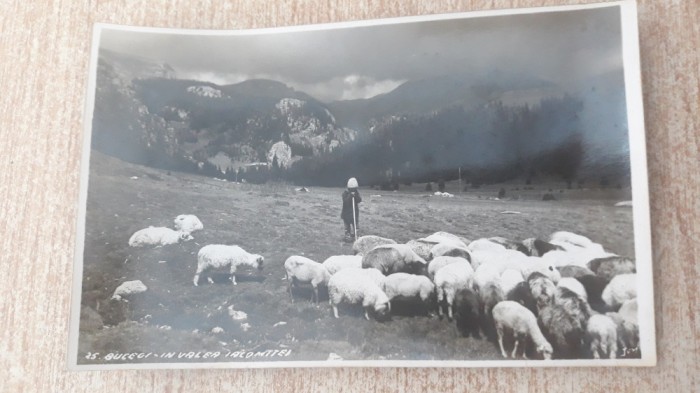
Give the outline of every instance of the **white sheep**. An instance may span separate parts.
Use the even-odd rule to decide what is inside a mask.
[[[472,252],[481,251],[502,251],[507,249],[500,244],[494,242],[490,240],[485,238],[481,238],[473,241],[467,246],[468,251]]]
[[[636,274],[632,273],[628,274],[623,274],[615,276],[608,284],[603,291],[601,296],[606,305],[612,309],[616,309],[626,301],[636,298],[637,294],[637,285]]]
[[[537,257],[530,257],[526,256],[520,260],[520,264],[519,267],[523,277],[529,277],[533,273],[538,272],[548,277],[554,284],[558,283],[562,276],[556,266],[543,258]],[[549,253],[545,255],[551,254]]]
[[[492,237],[488,239],[488,240],[501,245],[507,249],[514,250],[518,251],[526,255],[530,255],[527,247],[520,242],[515,241],[508,239],[504,237]]]
[[[461,257],[466,259],[470,262],[471,258],[469,251],[465,248],[460,246],[456,246],[451,243],[438,243],[431,248],[429,255],[429,259],[433,259],[440,256],[446,256]]]
[[[468,262],[447,264],[435,273],[435,281],[438,305],[438,314],[442,316],[442,308],[441,303],[446,303],[448,310],[448,317],[452,320],[453,314],[453,305],[455,294],[462,289],[468,289],[472,287],[472,277],[474,272],[471,266]]]
[[[390,301],[398,297],[407,298],[419,298],[422,302],[427,303],[435,292],[435,285],[428,277],[399,272],[385,277],[382,288]]]
[[[582,283],[578,280],[574,278],[570,277],[565,277],[560,280],[557,284],[558,294],[560,291],[558,289],[565,288],[573,292],[584,300],[588,301],[588,298],[586,290]]]
[[[148,288],[144,285],[142,281],[138,280],[131,281],[127,281],[119,285],[115,290],[113,294],[112,299],[118,300],[122,300],[122,297],[147,291]]]
[[[375,247],[365,255],[362,260],[362,268],[376,268],[386,275],[398,272],[416,273],[421,275],[427,268],[427,262],[413,251],[410,246],[403,244],[388,244]]]
[[[610,257],[615,255],[604,251],[592,249],[574,247],[568,250],[557,250],[551,251],[542,256],[541,259],[554,266],[558,267],[570,265],[574,265],[583,267],[587,267],[590,262],[596,259]]]
[[[508,250],[499,245],[500,249],[496,248],[492,249],[478,249],[471,252],[471,260],[472,266],[476,271],[482,264],[487,264],[497,268],[500,273],[510,268],[521,270],[522,263],[526,257],[523,253],[513,250]]]
[[[430,260],[430,250],[436,243],[429,242],[425,241],[418,239],[420,240],[411,240],[406,243],[414,252],[422,258],[426,260]]]
[[[568,251],[574,250],[582,248],[592,251],[596,251],[601,253],[605,253],[604,248],[599,244],[592,241],[587,237],[570,232],[564,231],[560,231],[552,234],[550,238],[550,243],[561,247]]]
[[[428,265],[428,276],[433,279],[435,275],[438,270],[439,270],[443,267],[453,263],[462,263],[464,262],[469,263],[469,261],[465,259],[460,257],[448,256],[439,256],[430,261]]]
[[[174,225],[176,230],[188,233],[203,229],[203,225],[196,215],[182,214],[184,215],[178,215],[174,220]]]
[[[154,245],[158,247],[167,245],[176,244],[182,241],[188,241],[194,239],[189,233],[181,231],[176,231],[166,227],[155,227],[151,226],[140,230],[134,233],[130,238],[128,244],[132,247],[139,247],[151,245]]]
[[[515,269],[506,269],[501,275],[500,280],[502,292],[507,295],[518,283],[525,281],[523,276],[519,270]]]
[[[586,330],[587,340],[590,346],[590,350],[594,359],[599,359],[603,356],[611,359],[615,359],[617,354],[617,324],[608,316],[600,314],[596,314],[591,316],[588,320]]]
[[[551,345],[544,336],[538,326],[537,320],[532,312],[517,302],[511,301],[501,301],[493,308],[492,313],[502,355],[505,359],[508,357],[503,344],[503,338],[506,332],[511,333],[514,339],[514,347],[510,357],[516,358],[518,347],[522,345],[523,353],[523,357],[526,358],[525,351],[528,337],[530,337],[535,345],[537,353],[541,354],[545,360],[551,359],[553,349]]]
[[[313,289],[312,302],[315,297],[315,302],[318,303],[318,285],[327,285],[331,275],[323,264],[314,261],[303,256],[293,255],[286,259],[284,266],[288,283],[289,292],[293,303],[294,299],[292,292],[292,286],[298,283],[310,283]]]
[[[326,259],[323,264],[331,275],[343,269],[352,267],[357,268],[362,268],[362,255],[335,255]]]
[[[219,269],[228,267],[230,270],[232,285],[237,285],[235,272],[240,265],[249,266],[262,270],[264,259],[261,255],[248,253],[239,246],[231,245],[227,245],[213,244],[202,247],[198,253],[198,261],[196,273],[193,279],[194,285],[198,286],[200,275],[204,272],[210,269]],[[208,282],[213,283],[211,278],[207,276]]]
[[[451,244],[456,247],[467,248],[467,243],[465,243],[465,239],[453,234],[444,231],[440,231],[421,239],[418,239],[428,242],[435,243],[433,244],[444,243]]]
[[[397,244],[394,240],[378,236],[372,235],[366,235],[358,238],[353,244],[353,251],[355,255],[366,255],[370,251],[376,247],[381,245],[390,244]]]
[[[356,304],[360,302],[365,310],[365,318],[369,320],[368,309],[372,308],[377,314],[382,315],[386,314],[390,309],[389,299],[380,286],[370,279],[368,279],[368,275],[361,269],[348,268],[338,272],[331,277],[328,283],[329,297],[329,304],[332,306],[334,317],[339,318],[337,306],[342,303]]]

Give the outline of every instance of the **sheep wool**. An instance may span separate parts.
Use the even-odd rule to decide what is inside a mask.
[[[200,275],[210,269],[222,269],[228,267],[230,271],[232,284],[237,286],[235,274],[239,266],[248,266],[257,268],[262,271],[264,259],[261,255],[248,253],[239,246],[229,245],[212,244],[202,247],[198,253],[197,262],[197,269],[193,281],[196,287],[199,281]],[[208,278],[209,283],[213,282],[209,276]]]
[[[365,318],[369,320],[368,311],[371,307],[375,313],[384,314],[389,311],[389,298],[375,282],[368,278],[367,274],[362,271],[366,269],[358,269],[348,268],[340,271],[333,275],[328,282],[329,296],[329,304],[332,306],[334,317],[339,319],[338,310],[338,305],[342,303],[356,304],[361,303],[365,311]]]
[[[399,272],[385,277],[383,284],[383,289],[390,301],[398,297],[412,298],[415,297],[420,298],[423,302],[427,302],[435,291],[435,286],[433,283],[428,277]]]
[[[472,288],[472,279],[474,272],[471,265],[467,262],[448,264],[436,272],[434,282],[435,282],[438,305],[438,314],[442,316],[442,308],[439,303],[447,304],[448,316],[451,320],[454,312],[453,307],[454,297],[459,290]]]
[[[148,288],[144,285],[142,281],[138,280],[134,280],[132,281],[127,281],[119,285],[115,290],[113,294],[112,299],[121,300],[125,296],[146,292]]]
[[[188,233],[203,229],[203,225],[197,216],[188,214],[183,214],[177,216],[174,220],[174,225],[176,230]]]
[[[372,235],[366,235],[358,238],[353,244],[353,253],[356,255],[365,255],[373,249],[380,245],[393,244],[397,244],[394,240],[378,236]]]
[[[465,259],[460,257],[448,256],[439,256],[429,262],[428,267],[428,273],[429,277],[434,278],[435,274],[443,267],[453,263],[469,263],[469,261]]]
[[[586,337],[589,344],[591,353],[594,359],[606,358],[615,359],[617,354],[617,324],[607,315],[597,314],[590,317],[587,324]]]
[[[537,353],[541,355],[545,359],[551,359],[553,350],[551,345],[543,335],[538,325],[535,315],[529,310],[517,302],[511,301],[501,301],[493,309],[492,313],[502,355],[505,359],[508,357],[503,344],[503,338],[506,332],[511,333],[515,339],[511,357],[515,358],[518,352],[518,347],[521,347],[523,351],[523,357],[526,357],[525,352],[527,341],[527,337],[530,337],[535,344]]]
[[[603,291],[601,296],[603,301],[610,307],[616,309],[626,301],[636,298],[637,293],[636,290],[636,282],[637,284],[636,274],[632,273],[626,274],[616,275],[608,284]]]
[[[375,268],[386,275],[398,272],[415,273],[419,274],[423,272],[427,269],[427,262],[415,253],[408,245],[402,244],[389,244],[376,247],[363,257],[362,264],[362,268]]]
[[[362,255],[336,255],[328,258],[322,263],[331,275],[332,275],[343,269],[351,267],[358,268],[362,267]]]
[[[286,259],[284,264],[290,297],[294,301],[292,287],[299,283],[310,283],[313,289],[312,301],[318,302],[318,285],[327,285],[330,278],[330,274],[324,265],[303,256],[293,255]]]
[[[128,242],[129,246],[133,247],[154,246],[162,246],[176,244],[182,241],[188,241],[194,238],[188,233],[180,231],[176,231],[166,227],[148,227],[135,232],[130,238]]]

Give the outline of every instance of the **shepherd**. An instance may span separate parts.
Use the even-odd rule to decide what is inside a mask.
[[[347,183],[347,188],[342,195],[343,204],[342,206],[341,217],[344,223],[345,229],[345,240],[350,242],[356,239],[357,235],[357,230],[359,223],[359,209],[358,204],[362,201],[358,189],[358,181],[354,178],[350,178]]]

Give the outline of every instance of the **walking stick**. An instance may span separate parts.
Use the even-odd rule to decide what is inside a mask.
[[[355,241],[357,241],[357,230],[356,217],[355,204],[354,195],[352,198],[353,216],[354,233],[355,237]]]

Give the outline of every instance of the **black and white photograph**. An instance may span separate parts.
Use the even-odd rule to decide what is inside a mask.
[[[222,31],[167,29],[99,24],[95,26],[85,114],[85,126],[68,364],[73,369],[249,367],[459,367],[654,366],[656,361],[647,170],[635,3],[624,1],[601,4],[450,14],[253,30]]]

